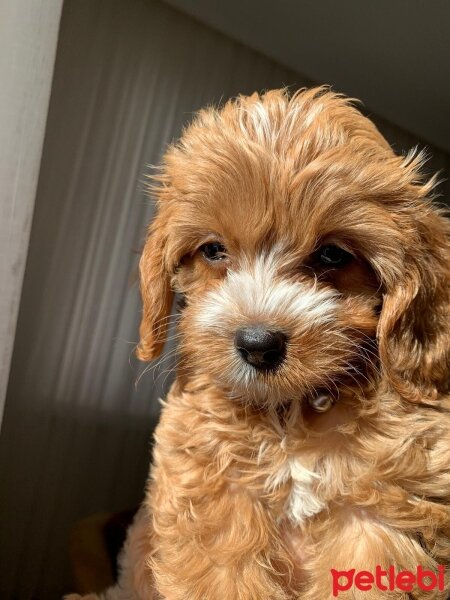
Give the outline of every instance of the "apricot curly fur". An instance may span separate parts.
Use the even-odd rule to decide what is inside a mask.
[[[111,598],[164,598],[172,600],[327,600],[331,595],[330,568],[373,570],[376,564],[415,571],[417,564],[432,569],[450,562],[450,399],[448,385],[449,349],[449,222],[431,200],[434,180],[425,181],[421,175],[422,155],[396,156],[374,125],[355,108],[353,102],[322,87],[289,94],[283,89],[231,100],[221,108],[202,109],[177,143],[168,148],[160,174],[153,179],[152,190],[158,200],[158,214],[151,227],[140,265],[143,312],[139,357],[151,361],[162,349],[173,291],[186,296],[179,326],[181,337],[177,379],[165,401],[156,434],[153,463],[140,525],[145,557],[124,568],[135,570],[137,579]],[[241,364],[232,344],[236,327],[258,320],[289,333],[285,363],[273,373],[256,374]],[[341,245],[357,257],[346,269],[317,272],[311,259],[324,240]],[[340,594],[340,599],[446,599],[450,591],[449,580],[444,592],[353,590]],[[308,407],[307,397],[325,387],[338,398],[331,410],[321,416]],[[217,238],[226,247],[227,259],[213,266],[202,257],[199,247]],[[238,290],[255,285],[251,302]],[[304,309],[295,293],[304,291]]]

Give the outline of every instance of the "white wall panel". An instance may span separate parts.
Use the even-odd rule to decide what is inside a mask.
[[[0,215],[0,428],[7,385],[21,290],[25,266],[42,150],[59,28],[62,0],[1,0],[0,7]]]

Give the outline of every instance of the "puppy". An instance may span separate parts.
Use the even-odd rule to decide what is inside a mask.
[[[176,144],[169,148],[153,191],[158,199],[158,214],[151,225],[140,264],[143,311],[138,357],[149,362],[163,350],[174,291],[182,295],[185,303],[179,318],[180,345],[177,378],[163,406],[145,503],[128,537],[120,585],[107,593],[107,598],[187,600],[326,600],[336,595],[336,572],[346,572],[338,587],[340,598],[362,599],[448,598],[450,582],[442,573],[450,558],[450,397],[448,389],[449,339],[449,223],[429,199],[435,180],[425,182],[419,173],[421,155],[396,156],[374,125],[358,112],[351,101],[322,87],[293,94],[280,90],[229,100],[222,109],[203,109]],[[377,586],[369,575],[379,569],[441,571],[440,585],[429,592],[413,581]],[[347,585],[355,573],[368,570],[364,585]]]

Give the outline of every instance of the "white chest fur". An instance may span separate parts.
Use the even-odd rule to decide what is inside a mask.
[[[294,524],[300,524],[310,517],[318,513],[323,509],[325,505],[319,498],[315,490],[320,477],[317,473],[305,467],[298,458],[289,457],[281,468],[268,479],[266,485],[269,490],[274,490],[282,485],[290,484],[291,488],[285,508],[286,512],[286,517]]]

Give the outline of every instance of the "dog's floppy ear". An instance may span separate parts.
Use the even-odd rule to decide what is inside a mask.
[[[140,340],[136,354],[140,360],[149,361],[157,357],[162,351],[166,337],[173,298],[173,294],[170,284],[170,277],[166,264],[165,255],[167,240],[166,230],[162,216],[158,215],[150,228],[139,265],[140,275],[140,287],[143,304],[143,311],[140,329]]]
[[[412,229],[416,229],[415,244],[405,249],[405,259],[402,278],[385,293],[378,329],[378,339],[380,356],[384,373],[392,385],[403,398],[415,401],[434,402],[443,393],[448,390],[450,341],[449,303],[450,299],[450,284],[449,221],[427,202],[418,208],[411,218]]]

